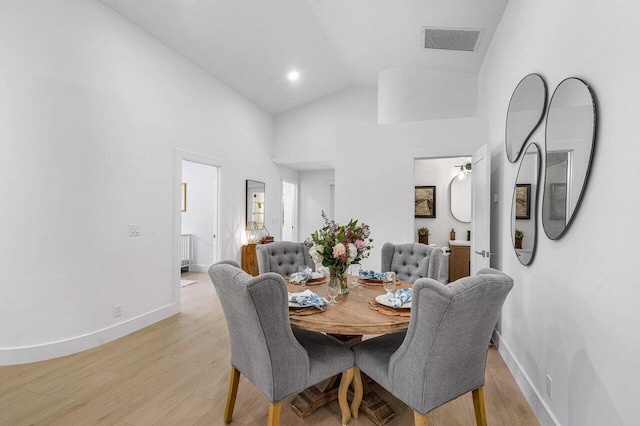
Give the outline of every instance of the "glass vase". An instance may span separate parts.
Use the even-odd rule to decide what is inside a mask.
[[[349,293],[349,289],[347,285],[347,278],[346,271],[342,271],[337,268],[333,268],[331,267],[329,268],[330,274],[330,279],[337,278],[340,284],[340,293],[341,295]]]

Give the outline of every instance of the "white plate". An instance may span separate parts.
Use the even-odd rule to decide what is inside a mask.
[[[320,279],[324,277],[324,274],[323,274],[319,272],[315,272],[315,271],[311,273],[311,279]]]
[[[393,304],[389,301],[386,294],[384,294],[376,297],[375,299],[379,304],[393,308]],[[395,309],[410,309],[411,307],[411,302],[408,302]]]

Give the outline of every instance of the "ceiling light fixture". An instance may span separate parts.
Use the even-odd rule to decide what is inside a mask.
[[[291,70],[287,75],[288,80],[292,82],[298,81],[300,77],[300,73],[296,70]]]

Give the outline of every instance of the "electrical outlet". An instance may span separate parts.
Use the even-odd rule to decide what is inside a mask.
[[[552,400],[552,382],[553,382],[552,378],[548,375],[546,375],[546,391],[547,395],[549,398],[549,400]]]
[[[129,227],[129,235],[132,236],[140,236],[140,225],[138,224],[130,224]]]
[[[113,305],[113,317],[118,317],[122,315],[122,305],[120,304],[116,305]]]

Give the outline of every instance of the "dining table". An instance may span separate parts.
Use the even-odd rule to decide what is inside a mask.
[[[347,278],[349,293],[337,297],[338,305],[327,305],[322,311],[318,310],[313,311],[290,308],[289,313],[292,327],[331,335],[348,344],[362,340],[363,336],[387,334],[403,331],[408,328],[410,319],[410,309],[404,307],[397,309],[380,304],[375,298],[387,294],[380,281],[364,280],[350,274]],[[311,387],[296,395],[290,403],[292,409],[301,417],[306,417],[321,406],[337,398],[337,389],[338,381],[335,377]],[[360,409],[378,426],[384,425],[395,417],[395,413],[386,401],[384,401],[372,387],[367,385],[367,379],[363,376],[364,394]],[[318,295],[328,299],[327,278],[315,284],[311,283],[305,287]],[[289,293],[298,293],[304,290],[300,285],[286,281]],[[395,289],[412,287],[412,284],[398,280]],[[354,280],[358,285],[354,286]]]

